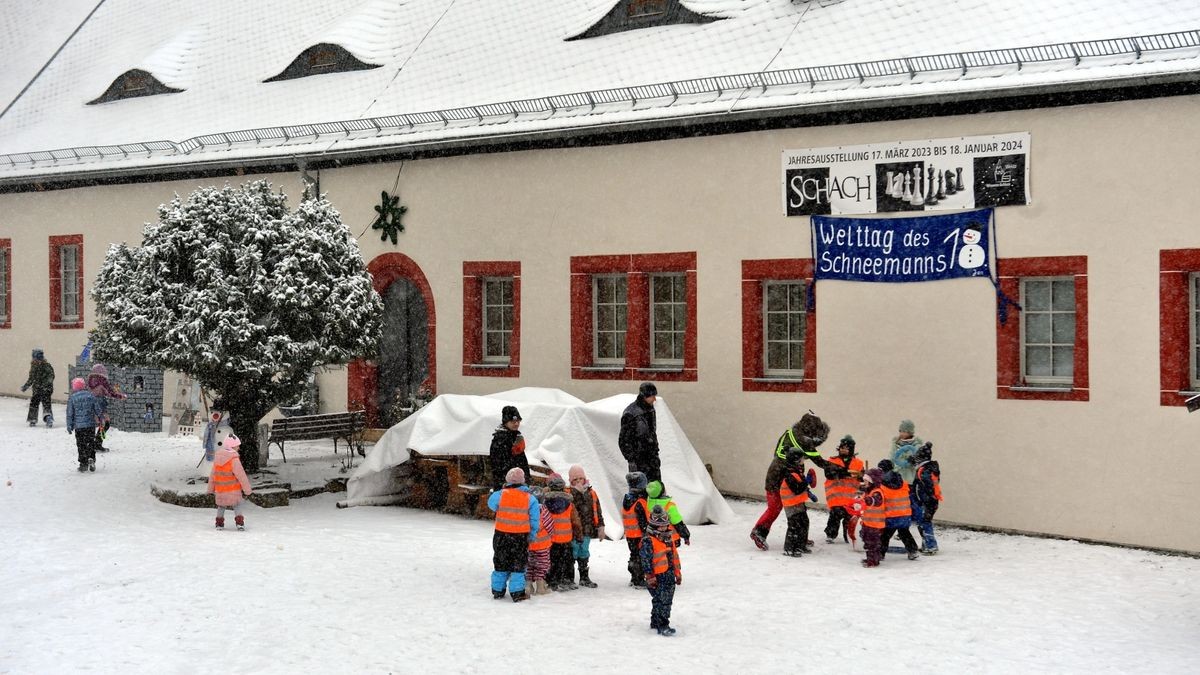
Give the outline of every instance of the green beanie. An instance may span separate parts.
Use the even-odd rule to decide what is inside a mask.
[[[651,499],[656,499],[662,494],[663,488],[661,481],[652,481],[647,486],[647,496]]]
[[[915,433],[915,425],[912,420],[905,419],[900,422],[898,431],[902,433]]]

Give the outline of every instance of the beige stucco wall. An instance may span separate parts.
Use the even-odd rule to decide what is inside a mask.
[[[698,382],[660,384],[660,390],[724,490],[758,494],[776,437],[810,407],[831,423],[833,436],[852,433],[863,457],[874,463],[883,457],[900,418],[912,417],[944,468],[945,520],[1200,552],[1200,523],[1188,517],[1187,487],[1200,466],[1193,449],[1200,418],[1158,404],[1158,250],[1200,247],[1187,184],[1200,143],[1200,97],[1183,97],[1088,106],[778,131],[601,147],[490,154],[406,162],[398,180],[408,227],[395,248],[368,231],[360,240],[366,259],[398,249],[421,265],[436,298],[438,384],[440,392],[485,393],[521,386],[558,386],[586,400],[636,389],[636,382],[570,380],[568,279],[570,255],[696,251],[698,264]],[[1031,132],[1032,206],[998,208],[996,221],[999,256],[1085,255],[1088,259],[1091,393],[1087,403],[997,400],[994,294],[990,283],[979,279],[896,285],[823,282],[817,288],[818,393],[810,394],[741,392],[740,272],[742,259],[810,256],[808,218],[786,218],[781,213],[780,152],[785,149],[1018,132]],[[194,180],[0,196],[0,237],[13,237],[15,328],[0,333],[0,347],[22,365],[33,342],[42,343],[57,367],[85,342],[83,332],[46,330],[46,236],[85,231],[85,270],[94,275],[108,240],[135,240],[157,204],[196,185]],[[521,378],[462,377],[462,260],[520,260],[522,264]],[[391,163],[321,171],[321,185],[356,236],[370,225],[380,190],[393,188],[399,164]],[[322,397],[331,409],[345,402],[344,370],[322,375]],[[0,378],[0,392],[12,392],[24,380],[24,365]],[[269,177],[299,194],[295,174]]]

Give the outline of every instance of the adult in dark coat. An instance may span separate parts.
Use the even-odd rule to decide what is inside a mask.
[[[659,449],[656,430],[656,417],[654,406],[657,395],[656,386],[650,382],[644,382],[640,385],[637,399],[624,410],[621,417],[618,443],[620,451],[627,462],[629,472],[643,472],[649,481],[661,480]]]
[[[490,447],[489,454],[493,488],[499,489],[505,485],[507,472],[514,467],[523,470],[526,484],[529,480],[530,470],[525,451],[525,441],[519,430],[522,419],[517,408],[511,405],[503,407],[501,425],[495,429]]]
[[[39,404],[42,408],[43,417],[52,420],[51,397],[53,390],[55,375],[53,367],[45,360],[43,349],[33,349],[31,364],[27,381],[21,388],[22,393],[32,388],[32,394],[29,406],[27,418],[29,426],[36,426],[38,419],[37,415]],[[51,423],[47,421],[47,427]]]

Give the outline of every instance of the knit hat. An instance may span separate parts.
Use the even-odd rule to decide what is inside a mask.
[[[561,475],[556,472],[549,474],[547,481],[547,485],[552,490],[560,490],[566,487],[566,483]]]
[[[34,348],[32,351],[32,359],[44,359],[44,353],[42,349],[38,348]]]
[[[75,392],[85,389],[86,383],[84,379],[78,377],[73,379],[71,383],[72,391]]]
[[[505,424],[510,421],[515,420],[521,420],[522,418],[519,413],[518,409],[514,406],[509,405],[502,408],[502,424]]]
[[[102,364],[95,364],[91,370],[92,374],[100,375],[106,378],[108,377],[108,373],[106,367]]]
[[[523,470],[518,467],[514,467],[509,469],[505,476],[505,480],[507,484],[521,485],[525,483],[525,475]]]
[[[932,451],[932,442],[926,442],[913,453],[912,460],[914,463],[918,463],[931,460]]]
[[[582,466],[578,465],[572,465],[568,472],[568,478],[569,482],[573,483],[578,479],[586,480],[586,475]]]
[[[915,425],[913,421],[909,419],[905,419],[900,422],[899,426],[898,431],[902,433],[908,433],[910,434],[915,433]]]
[[[647,488],[647,476],[642,472],[637,471],[626,474],[626,479],[628,487],[632,490],[643,490]]]
[[[651,396],[657,396],[657,389],[655,384],[651,382],[642,382],[639,387],[639,397],[644,398]]]
[[[884,471],[879,468],[869,468],[865,474],[865,478],[874,485],[878,485],[882,483]]]
[[[661,505],[655,505],[650,512],[648,521],[650,525],[656,528],[665,528],[669,526],[669,521],[668,514]]]
[[[881,471],[885,473],[890,472],[895,470],[895,466],[893,462],[889,459],[885,459],[878,462],[878,467]]]
[[[838,448],[840,448],[843,446],[847,447],[850,451],[851,454],[853,454],[855,450],[856,446],[856,441],[851,435],[847,434],[840,440]]]

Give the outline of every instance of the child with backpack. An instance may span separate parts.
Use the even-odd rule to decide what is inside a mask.
[[[588,588],[596,588],[597,584],[590,580],[589,572],[590,542],[592,538],[604,540],[604,519],[598,496],[588,480],[582,466],[573,464],[568,471],[574,510],[578,513],[582,531],[582,539],[572,544],[574,560],[579,570],[579,585]]]
[[[578,586],[574,581],[574,562],[573,543],[582,541],[582,528],[578,514],[574,509],[572,497],[565,491],[566,483],[559,473],[552,473],[547,480],[548,491],[544,499],[545,507],[550,511],[553,525],[551,530],[550,565],[546,580],[552,590],[557,591],[577,590]]]
[[[625,537],[629,551],[627,566],[631,578],[630,585],[634,587],[645,587],[645,578],[642,570],[640,552],[642,538],[647,527],[650,507],[647,502],[647,476],[641,472],[632,472],[626,475],[628,490],[622,501],[622,517]]]
[[[817,500],[810,492],[811,485],[803,473],[804,452],[798,448],[793,448],[786,453],[786,469],[779,490],[782,505],[787,521],[787,528],[784,543],[783,555],[791,557],[800,557],[804,553],[811,553],[808,536],[810,522],[807,512],[807,502]]]
[[[922,555],[936,555],[938,551],[938,543],[934,533],[933,518],[943,498],[940,486],[940,468],[938,462],[931,459],[932,443],[926,442],[913,456],[916,467],[912,491],[913,502],[919,507],[919,515],[917,519],[917,528],[923,539]]]
[[[919,556],[916,543],[909,529],[912,521],[912,506],[909,486],[895,469],[892,461],[886,459],[879,462],[879,467],[883,472],[881,491],[883,495],[886,522],[881,538],[881,555],[886,556],[890,540],[894,534],[900,538],[909,560],[916,560]]]

